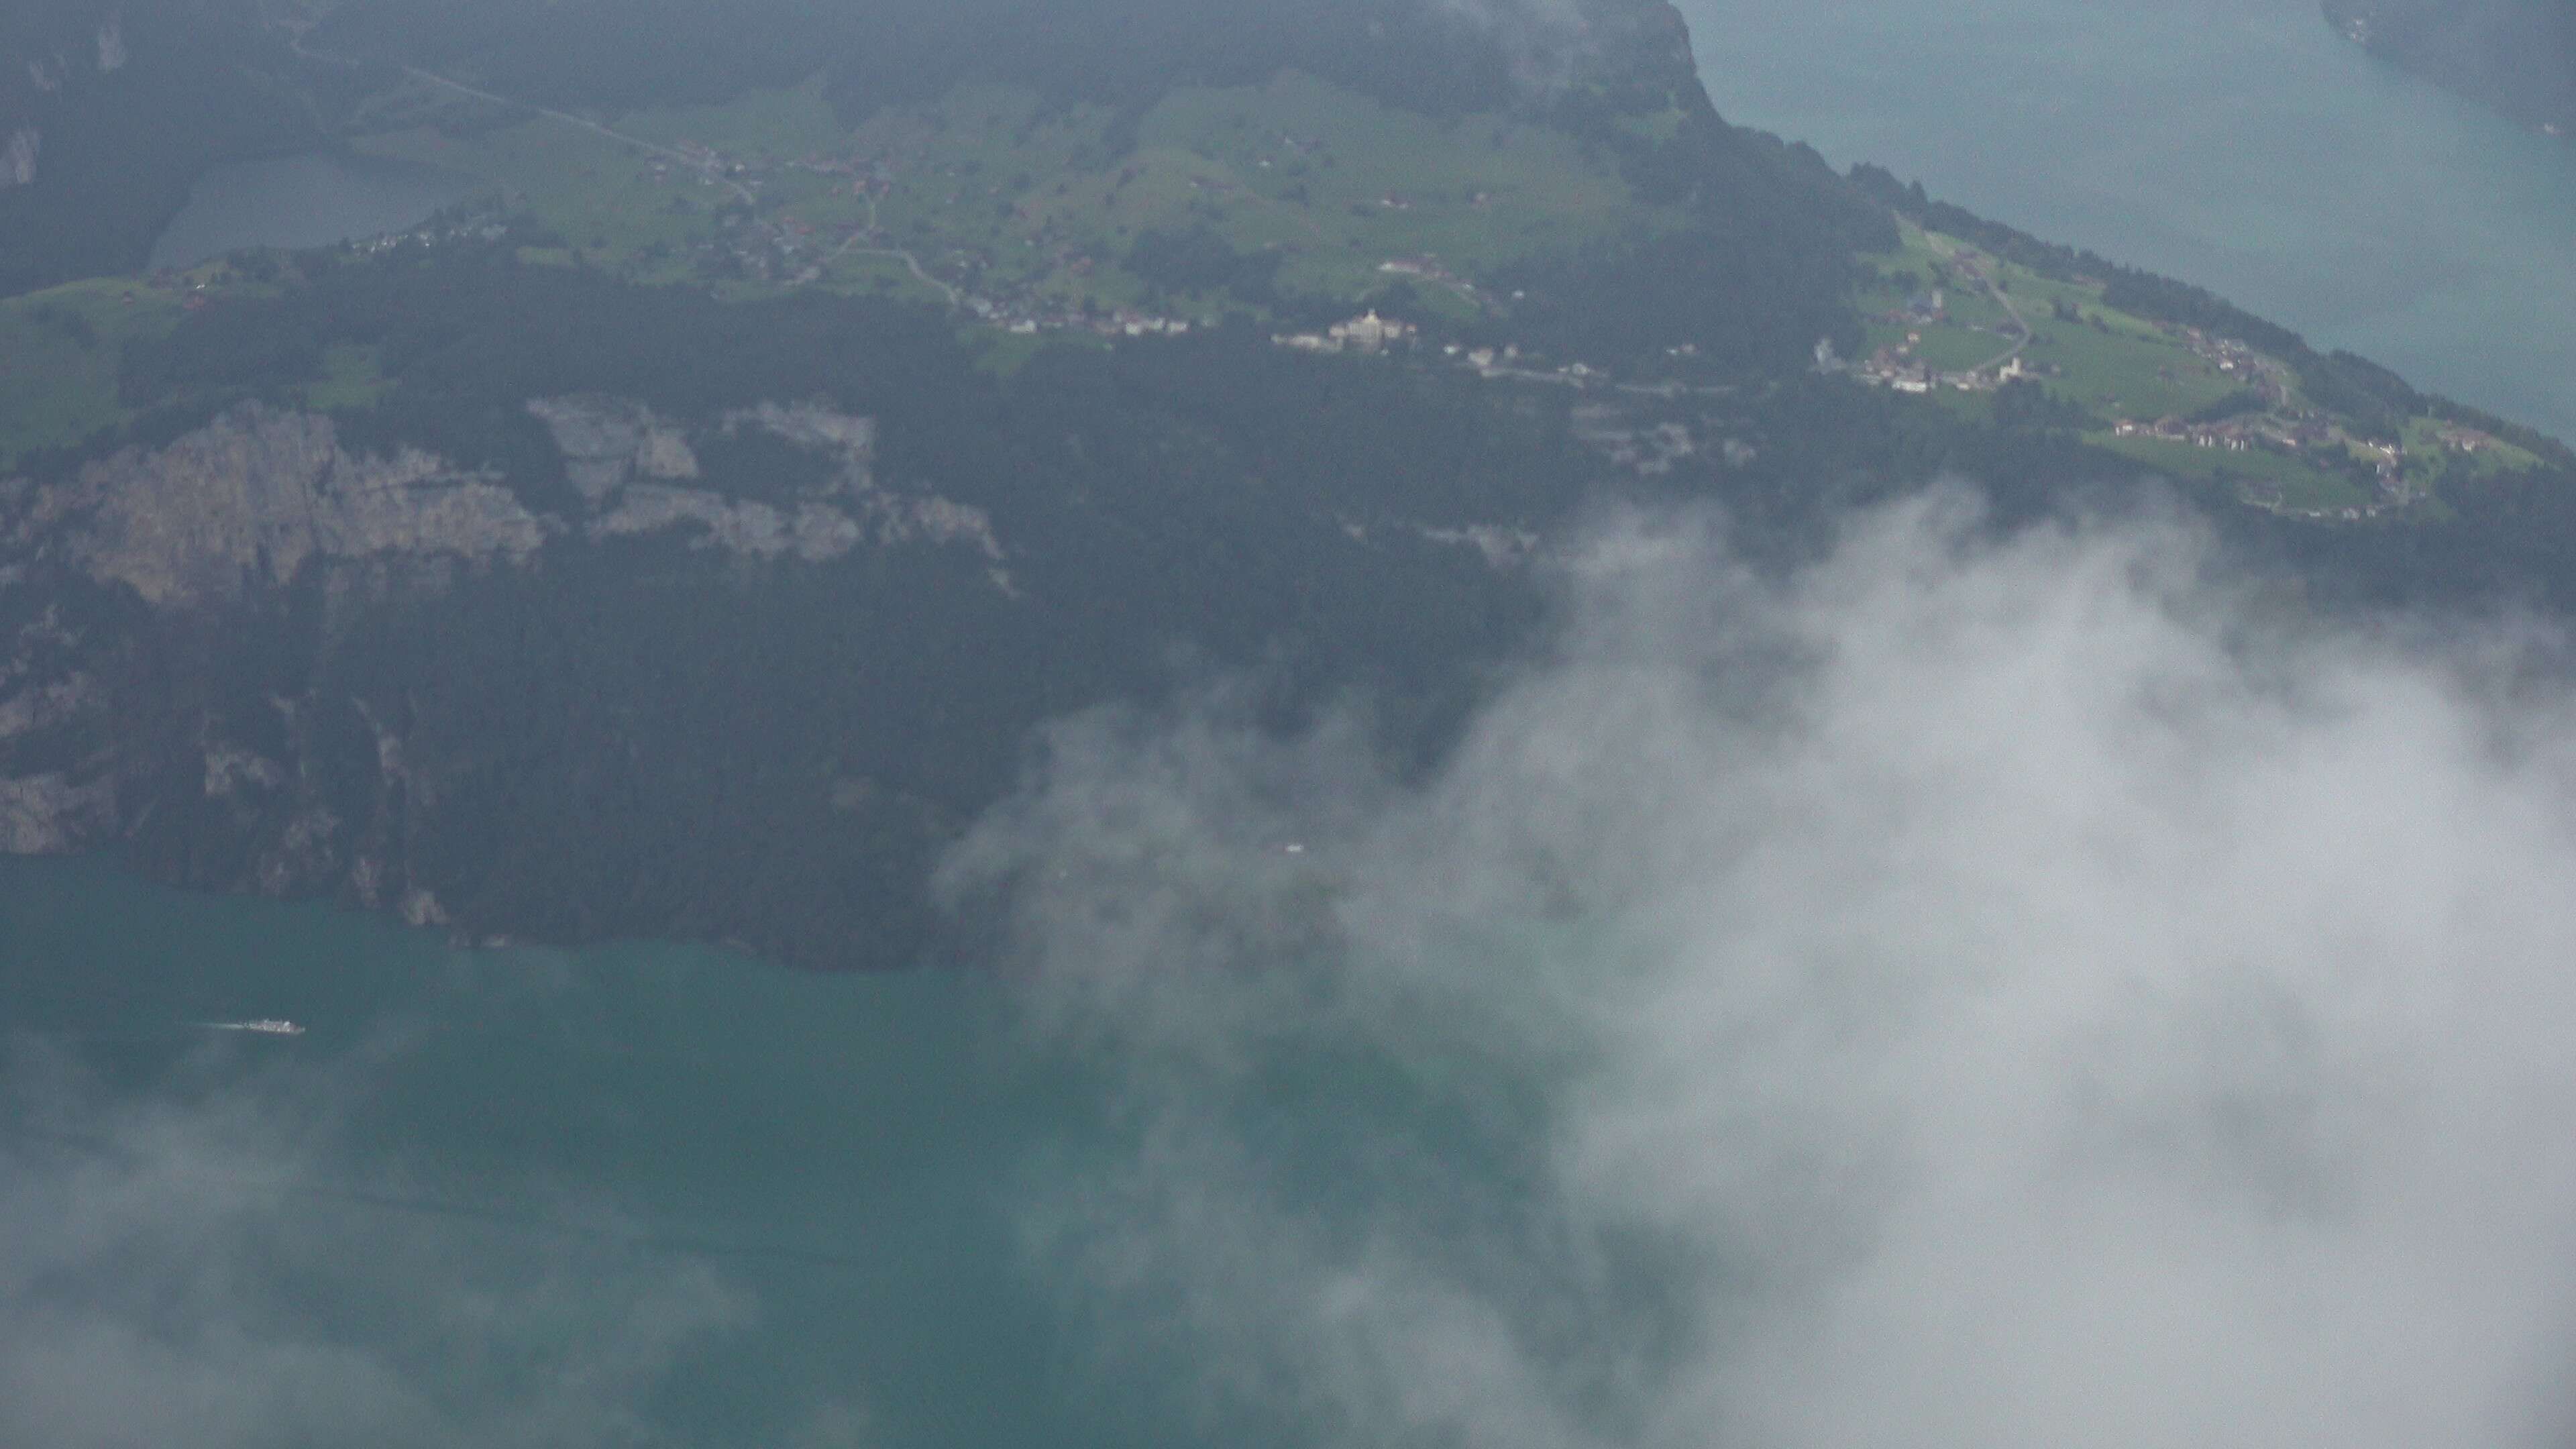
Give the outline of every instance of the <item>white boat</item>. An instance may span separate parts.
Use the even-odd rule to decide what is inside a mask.
[[[306,1028],[290,1020],[278,1019],[260,1019],[248,1021],[212,1023],[201,1023],[206,1029],[243,1032],[286,1037],[296,1037],[305,1034]]]

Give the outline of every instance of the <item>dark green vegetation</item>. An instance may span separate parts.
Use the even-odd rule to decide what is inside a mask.
[[[797,83],[821,66],[836,105],[853,121],[886,106],[924,103],[971,82],[1023,85],[1055,101],[1135,105],[1177,86],[1246,84],[1287,68],[1300,69],[1412,108],[1454,115],[1492,108],[1512,99],[1516,66],[1556,59],[1529,53],[1445,7],[1386,5],[1369,0],[1211,0],[1185,7],[1158,0],[1100,0],[1077,9],[1049,0],[890,0],[874,5],[813,5],[791,0],[569,0],[535,7],[516,0],[340,0],[323,22],[316,45],[438,69],[537,104],[622,111],[662,105],[719,102],[753,89]]]
[[[1811,152],[1724,125],[1698,86],[1678,16],[1653,0],[1586,0],[1579,22],[1503,4],[1500,22],[1417,0],[1068,6],[1061,0],[905,0],[825,7],[780,1],[438,5],[378,0],[261,9],[237,0],[172,8],[128,15],[121,31],[136,58],[95,85],[30,98],[48,120],[33,185],[0,192],[22,215],[24,271],[0,291],[132,266],[210,160],[332,141],[484,175],[555,232],[552,254],[648,282],[708,281],[736,296],[804,286],[981,301],[989,316],[1072,323],[1152,305],[1201,321],[1240,305],[1281,321],[1320,320],[1372,301],[1461,323],[1509,318],[1508,298],[1478,293],[1471,278],[1580,275],[1529,305],[1520,334],[1598,349],[1608,340],[1722,346],[1736,365],[1781,366],[1834,324],[1851,252],[1891,240],[1883,213],[1861,202]],[[1169,286],[1131,268],[1139,241],[1173,233],[1221,241],[1242,258],[1236,286]],[[205,72],[270,98],[278,116],[189,90],[125,85],[145,54],[229,60]],[[128,166],[54,167],[62,147],[184,132],[196,140],[152,159],[172,179],[149,185]],[[106,22],[86,0],[49,0],[55,30],[77,37]],[[116,128],[63,108],[92,91],[115,108]],[[111,198],[48,188],[121,187]]]
[[[74,284],[0,304],[0,469],[45,465],[46,457],[98,436],[117,437],[141,410],[126,403],[116,375],[121,355],[137,340],[165,335],[181,315],[178,298],[121,281]]]
[[[339,0],[230,30],[294,126],[213,137],[197,158],[319,138],[479,173],[493,194],[398,244],[238,257],[180,278],[78,281],[0,301],[0,614],[0,831],[22,842],[120,843],[154,872],[209,886],[343,895],[484,935],[732,939],[807,965],[901,965],[937,952],[943,931],[921,888],[930,862],[1016,775],[1035,728],[1070,711],[1236,673],[1273,724],[1359,697],[1396,759],[1426,762],[1547,610],[1545,541],[1617,501],[1721,507],[1756,560],[1789,561],[1827,541],[1851,510],[1950,471],[1989,481],[2005,523],[2170,476],[2249,557],[2331,600],[2576,598],[2576,455],[2173,283],[2050,246],[1716,117],[1668,7],[1622,0],[1480,20],[1430,0],[1126,0],[1122,23],[1068,26],[1065,0],[836,6],[714,0]],[[31,266],[34,279],[129,266],[169,188],[140,184],[98,219],[122,239]],[[864,483],[840,454],[756,418],[804,408],[866,433]],[[582,418],[654,421],[587,456],[542,412],[572,398]],[[811,514],[863,540],[808,548],[743,541]],[[356,524],[316,499],[368,459],[378,497]],[[123,12],[137,55],[145,21],[221,26],[209,4]],[[344,452],[289,488],[311,414]],[[452,551],[458,508],[523,544]],[[100,825],[59,802],[92,788],[115,796]],[[99,15],[62,3],[64,35],[96,37]],[[150,493],[139,523],[99,489]]]
[[[281,33],[260,24],[254,5],[224,0],[23,0],[0,9],[0,296],[80,277],[136,270],[145,263],[153,239],[182,206],[195,177],[219,162],[306,149],[321,144],[365,82],[357,73],[311,63],[293,54]]]
[[[2324,0],[2326,18],[2373,53],[2490,106],[2518,122],[2562,134],[2576,134],[2576,4],[2568,0]]]

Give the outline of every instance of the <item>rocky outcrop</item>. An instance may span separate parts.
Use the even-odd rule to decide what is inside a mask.
[[[509,490],[487,475],[463,472],[427,452],[404,447],[389,457],[352,454],[340,445],[329,418],[244,405],[159,450],[131,448],[84,467],[72,481],[39,492],[32,511],[18,526],[16,542],[30,548],[62,533],[61,545],[93,579],[123,583],[157,607],[189,607],[237,600],[253,588],[289,584],[310,560],[389,554],[445,554],[472,560],[525,558],[544,543],[548,530]]]
[[[623,398],[574,395],[529,404],[554,435],[575,488],[554,513],[535,510],[502,478],[416,447],[354,449],[329,417],[246,403],[159,447],[130,447],[58,477],[0,479],[0,852],[63,853],[123,843],[155,869],[197,885],[278,895],[331,894],[426,927],[472,927],[472,895],[452,920],[454,880],[425,863],[421,841],[447,828],[451,784],[490,766],[447,734],[421,745],[414,701],[358,662],[417,623],[441,629],[439,609],[478,588],[546,590],[545,558],[616,541],[660,536],[741,560],[824,565],[877,548],[952,548],[1001,594],[1016,595],[1002,543],[982,509],[878,480],[876,421],[815,404],[764,404],[685,423]],[[781,463],[775,448],[718,454],[718,439],[771,436],[824,465]],[[744,584],[740,570],[708,569],[728,590]],[[866,810],[901,815],[915,806],[879,802]]]
[[[75,662],[80,638],[62,625],[59,609],[48,607],[16,629],[0,652],[0,762],[17,743],[77,724],[104,705],[96,681]],[[28,770],[16,776],[0,768],[0,851],[15,853],[56,853],[88,843],[113,823],[114,788],[102,779],[76,778],[64,768]]]
[[[640,403],[596,394],[530,401],[528,411],[547,425],[565,459],[568,479],[584,500],[595,506],[637,477],[661,480],[697,479],[700,466],[683,433],[666,424]]]
[[[790,407],[766,402],[758,407],[728,414],[723,424],[728,433],[747,426],[760,428],[792,444],[836,458],[841,466],[820,493],[851,516],[867,540],[880,546],[961,545],[975,549],[995,565],[994,582],[1009,591],[1008,576],[998,568],[1005,554],[984,510],[933,495],[904,494],[878,487],[874,472],[877,431],[874,419],[843,414],[816,403]]]
[[[766,431],[793,445],[838,458],[843,466],[826,492],[856,496],[873,490],[877,425],[873,418],[844,414],[820,404],[786,406],[766,401],[756,407],[729,412],[723,420],[723,431],[729,436],[747,427]]]
[[[846,513],[819,503],[806,503],[789,514],[762,502],[733,502],[711,492],[658,485],[635,485],[626,489],[616,507],[590,522],[589,533],[598,538],[644,535],[691,525],[703,530],[699,544],[767,560],[790,554],[811,563],[842,557],[857,547],[864,537],[859,524]]]
[[[0,851],[22,855],[59,854],[83,848],[108,837],[114,826],[114,791],[104,779],[80,785],[60,771],[23,778],[0,777]]]
[[[41,148],[41,133],[31,126],[12,131],[5,147],[0,147],[0,189],[33,183],[37,174],[37,164]]]
[[[525,562],[558,536],[603,540],[688,531],[695,545],[758,559],[836,560],[866,546],[962,546],[987,559],[997,586],[1009,591],[1002,546],[985,511],[946,498],[882,489],[874,478],[875,422],[818,406],[766,404],[726,415],[717,426],[725,434],[760,428],[835,464],[806,498],[775,502],[736,498],[707,487],[688,487],[702,472],[688,432],[634,401],[578,396],[528,404],[554,433],[584,507],[571,518],[535,514],[498,476],[463,469],[424,450],[401,446],[388,455],[350,452],[327,417],[244,404],[160,449],[128,448],[50,486],[0,480],[0,544],[17,557],[0,561],[2,571],[38,554],[70,562],[93,580],[124,585],[159,609],[187,609],[230,603],[291,583],[315,561]]]
[[[869,515],[876,525],[876,539],[883,544],[919,543],[971,546],[997,565],[1005,555],[985,510],[938,497],[902,497],[879,495],[869,500]]]
[[[1575,436],[1616,466],[1647,478],[1669,476],[1675,466],[1699,453],[1698,445],[1689,425],[1671,418],[1640,415],[1635,409],[1613,402],[1589,402],[1574,407],[1571,419]]]
[[[581,527],[593,539],[638,537],[677,530],[693,531],[695,545],[762,559],[793,557],[810,563],[838,559],[863,546],[958,545],[977,550],[990,562],[996,587],[1010,591],[1002,546],[984,510],[933,495],[899,493],[880,487],[875,475],[877,422],[818,404],[767,403],[726,413],[715,430],[725,438],[756,430],[832,461],[833,467],[805,498],[781,503],[738,499],[710,488],[677,486],[704,476],[687,432],[633,400],[593,395],[536,400],[528,410],[547,425],[564,455],[569,481],[595,512]]]

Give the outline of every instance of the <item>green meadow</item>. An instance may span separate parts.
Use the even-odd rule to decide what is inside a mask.
[[[2234,451],[2151,437],[2117,437],[2107,433],[2088,435],[2088,441],[2173,477],[2214,480],[2235,486],[2247,498],[2289,511],[2329,511],[2369,506],[2373,495],[2342,474],[2319,467],[2295,456],[2258,447]]]
[[[2032,333],[2022,358],[2044,387],[2106,421],[2148,421],[2196,412],[2237,390],[2238,382],[2148,321],[2104,305],[2101,287],[2060,281],[2008,262],[1986,257],[1976,264],[1995,281]],[[1866,317],[1896,311],[1915,295],[1939,287],[1948,313],[1945,322],[1903,325],[1873,320],[1868,325],[1869,347],[1905,345],[1909,333],[1921,336],[1914,353],[1937,370],[1962,370],[1991,360],[2006,350],[2010,314],[1953,261],[1965,244],[1906,223],[1899,249],[1861,259],[1873,278],[1854,298]]]
[[[1444,122],[1387,107],[1291,72],[1259,87],[1178,91],[1139,118],[1081,105],[1045,108],[1033,94],[996,86],[965,86],[931,105],[883,112],[845,127],[816,84],[753,94],[723,106],[633,112],[607,122],[615,137],[557,118],[483,107],[478,126],[388,128],[365,140],[367,150],[481,174],[564,239],[561,256],[648,282],[709,281],[748,295],[774,290],[819,267],[811,283],[838,289],[934,295],[894,251],[979,294],[1059,307],[1143,305],[1153,293],[1121,263],[1147,232],[1207,227],[1243,253],[1276,252],[1284,289],[1357,300],[1395,281],[1384,263],[1427,259],[1466,274],[1681,220],[1636,202],[1612,168],[1554,130],[1489,115]],[[707,259],[738,247],[747,225],[777,228],[789,245],[768,286],[707,266]],[[1416,280],[1427,303],[1469,316],[1481,307],[1468,288]],[[666,153],[698,146],[723,155],[714,177]]]
[[[167,334],[184,313],[180,295],[135,281],[110,279],[77,283],[0,301],[0,471],[32,451],[71,446],[100,431],[125,425],[136,413],[119,399],[118,362],[128,341]]]

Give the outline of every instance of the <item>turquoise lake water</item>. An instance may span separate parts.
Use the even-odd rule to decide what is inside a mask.
[[[1088,1390],[1044,1288],[1023,1273],[1015,1239],[1019,1172],[1039,1143],[1077,1139],[1080,1096],[1015,1065],[994,1049],[992,989],[945,977],[814,979],[686,948],[459,953],[435,938],[319,907],[195,896],[141,885],[104,862],[0,861],[1,1125],[0,1218],[28,1232],[29,1184],[147,1162],[222,1207],[138,1220],[113,1256],[150,1257],[163,1238],[190,1243],[189,1260],[258,1255],[281,1224],[313,1248],[290,1266],[313,1298],[274,1316],[258,1307],[276,1281],[253,1272],[206,1329],[296,1341],[318,1316],[353,1314],[355,1340],[384,1361],[464,1385],[480,1368],[429,1356],[365,1313],[373,1254],[396,1242],[438,1264],[394,1289],[424,1314],[451,1311],[450,1293],[510,1303],[511,1281],[527,1263],[572,1267],[579,1291],[521,1307],[568,1357],[625,1355],[637,1302],[656,1303],[691,1331],[652,1369],[654,1411],[688,1443],[783,1442],[807,1420],[853,1406],[883,1441],[926,1445],[1157,1442],[1112,1401]],[[296,1040],[209,1031],[197,1024],[272,1017],[308,1025]]]

